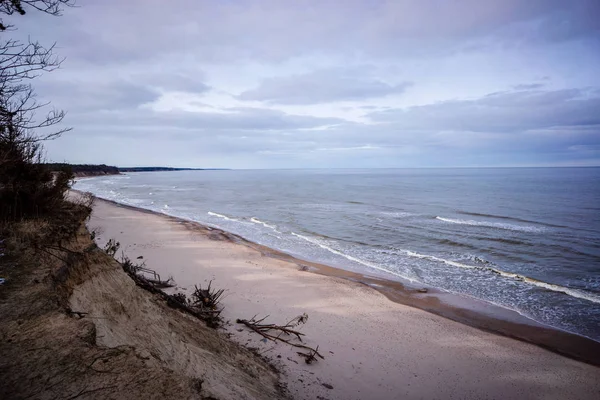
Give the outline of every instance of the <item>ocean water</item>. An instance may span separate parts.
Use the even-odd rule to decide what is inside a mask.
[[[148,172],[90,178],[78,181],[74,188],[117,202],[173,215],[223,229],[253,241],[301,258],[371,275],[429,285],[496,304],[516,311],[537,321],[600,341],[600,168],[508,168],[504,169],[381,169],[359,170],[257,170]]]

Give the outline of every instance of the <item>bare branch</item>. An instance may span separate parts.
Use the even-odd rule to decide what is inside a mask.
[[[302,337],[304,334],[292,328],[305,323],[308,318],[308,314],[303,314],[297,317],[296,317],[284,325],[266,324],[261,323],[267,317],[257,320],[255,316],[249,320],[243,319],[237,319],[236,322],[244,325],[264,338],[276,342],[277,341],[288,344],[294,347],[304,349],[309,351],[309,353],[304,353],[298,352],[299,355],[303,356],[308,364],[316,360],[316,356],[322,359],[325,359],[318,351],[318,347],[314,348],[295,341],[294,340],[302,341]],[[289,336],[295,336],[291,338],[285,338]]]
[[[62,11],[64,6],[72,7],[76,4],[74,0],[0,0],[0,14],[9,15],[17,14],[22,15],[26,14],[26,8],[29,7],[35,10],[54,16],[58,16],[62,15]],[[4,25],[0,19],[0,31],[4,31],[12,27],[11,25]]]

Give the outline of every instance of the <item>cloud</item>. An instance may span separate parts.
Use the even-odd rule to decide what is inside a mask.
[[[485,132],[498,132],[503,133],[562,126],[587,126],[600,125],[600,97],[597,93],[579,89],[566,89],[553,91],[526,91],[493,93],[475,100],[456,100],[399,109],[393,109],[371,113],[369,117],[378,122],[394,123],[396,127],[404,129]]]
[[[36,86],[38,92],[42,98],[52,99],[53,104],[59,108],[66,107],[72,112],[90,110],[96,111],[111,110],[127,110],[134,109],[144,104],[153,102],[160,97],[160,92],[154,88],[122,80],[115,80],[103,81],[96,78],[82,81],[76,80],[40,80]]]
[[[258,87],[241,93],[237,98],[243,100],[262,101],[273,104],[313,104],[346,101],[359,101],[402,93],[412,84],[408,82],[403,82],[395,84],[390,84],[364,74],[359,74],[355,70],[340,69],[318,70],[303,74],[292,75],[287,77],[271,78],[263,80]]]
[[[161,0],[79,0],[77,8],[66,9],[63,17],[53,18],[34,13],[12,20],[20,30],[8,34],[58,43],[57,53],[67,58],[61,69],[33,82],[41,98],[69,112],[65,123],[75,131],[48,145],[50,158],[121,164],[165,164],[185,166],[269,167],[504,165],[519,163],[600,163],[598,152],[600,93],[592,89],[599,87],[600,49],[600,2],[593,0],[461,0],[452,2],[433,0],[335,0],[288,2],[275,0],[249,1],[180,0],[176,6]]]
[[[100,112],[88,112],[71,115],[70,122],[86,130],[91,128],[103,135],[109,135],[112,130],[128,129],[130,135],[138,135],[145,132],[162,132],[163,136],[168,137],[171,132],[182,135],[185,131],[198,132],[205,132],[209,134],[215,134],[234,131],[238,133],[250,131],[292,131],[321,128],[333,125],[338,125],[347,122],[338,118],[325,118],[290,114],[275,110],[255,108],[235,108],[225,109],[220,112],[194,112],[179,110],[164,112],[157,112],[151,109],[144,108],[135,110],[115,110]]]
[[[205,93],[213,89],[202,80],[203,74],[196,72],[185,74],[181,72],[171,72],[169,73],[141,74],[133,77],[136,81],[141,81],[145,82],[150,86],[157,87],[164,91],[172,91],[187,92],[199,94]]]
[[[543,88],[546,85],[542,83],[532,83],[530,84],[521,84],[515,85],[514,84],[513,89],[518,90],[534,90]]]
[[[399,59],[414,55],[448,54],[486,46],[521,47],[528,44],[561,42],[598,36],[600,5],[596,0],[565,1],[561,0],[497,0],[493,1],[465,0],[452,2],[442,1],[384,0],[378,1],[342,0],[283,2],[277,0],[221,2],[209,0],[182,0],[175,5],[165,5],[161,0],[106,0],[101,2],[82,1],[79,8],[66,10],[65,17],[77,19],[75,26],[58,26],[54,29],[59,41],[80,58],[95,64],[105,64],[143,59],[170,59],[183,51],[191,50],[186,58],[197,58],[205,62],[238,62],[248,60],[279,61],[317,52],[323,54],[363,55]],[[26,28],[34,34],[42,29],[33,19]]]

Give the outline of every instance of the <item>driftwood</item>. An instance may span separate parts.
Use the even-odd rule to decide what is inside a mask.
[[[216,310],[220,302],[221,297],[224,293],[224,289],[216,290],[211,288],[212,280],[210,280],[207,289],[203,289],[195,284],[195,291],[191,294],[192,299],[190,302],[192,306],[199,307],[205,309]]]
[[[126,257],[122,255],[122,263],[128,263],[127,267],[131,272],[143,277],[148,282],[158,288],[167,288],[175,286],[174,280],[171,276],[166,280],[161,279],[160,275],[155,271],[146,267],[145,262],[143,262],[140,264],[136,264],[132,262]]]
[[[299,352],[296,353],[301,356],[302,356],[307,364],[311,364],[312,362],[317,361],[316,355],[317,356],[323,357],[318,354],[318,350],[319,348],[317,345],[316,349],[312,350],[307,353]]]
[[[174,280],[171,276],[170,278],[164,281],[159,278],[160,279],[148,279],[147,277],[148,282],[149,282],[158,288],[169,288],[175,286]]]
[[[236,322],[244,325],[264,338],[276,342],[282,342],[297,348],[308,350],[308,353],[297,352],[300,356],[304,357],[307,365],[318,359],[316,357],[323,359],[325,358],[318,352],[318,348],[313,348],[302,343],[302,338],[305,334],[294,329],[297,326],[305,323],[308,318],[307,313],[293,319],[284,325],[268,324],[261,323],[269,316],[256,320],[256,315],[249,320],[245,319],[237,319]]]
[[[202,320],[210,327],[216,328],[220,326],[221,322],[220,314],[223,309],[216,309],[218,301],[224,290],[208,290],[209,298],[215,309],[210,309],[206,307],[202,307],[193,302],[190,302],[183,293],[179,293],[170,295],[161,290],[147,278],[138,272],[141,266],[135,264],[124,255],[121,262],[123,270],[135,281],[136,285],[152,293],[159,295],[166,301],[168,306],[182,311]],[[216,299],[209,296],[215,293],[219,294]],[[196,288],[197,291],[202,289]]]

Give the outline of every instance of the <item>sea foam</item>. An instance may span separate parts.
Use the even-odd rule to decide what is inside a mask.
[[[210,211],[208,211],[207,214],[213,216],[226,220],[231,221],[236,221],[240,222],[237,219],[220,214]]]
[[[446,218],[438,216],[436,216],[436,219],[444,222],[463,225],[486,227],[516,231],[535,233],[540,233],[546,231],[546,228],[527,225],[519,225],[486,221],[467,220]]]
[[[484,266],[475,266],[444,259],[442,258],[431,255],[420,254],[409,250],[401,250],[401,252],[411,257],[430,260],[431,261],[440,262],[452,266],[467,269],[475,269],[489,272],[508,278],[526,283],[534,286],[586,300],[596,303],[600,303],[600,296],[590,292],[571,288],[542,281],[519,274],[505,271],[492,267],[488,265]],[[488,261],[481,259],[478,256],[479,261],[485,264],[490,264]]]
[[[363,265],[374,269],[380,271],[402,278],[411,282],[415,282],[414,279],[400,274],[370,262],[362,260],[332,248],[326,245],[319,241],[319,240],[295,233],[296,232],[291,232],[292,235],[304,240],[332,253],[340,256],[349,260]]]
[[[252,222],[256,224],[258,224],[270,229],[278,233],[282,233],[278,230],[277,230],[276,226],[271,225],[258,219],[254,217],[253,217],[249,220]]]

